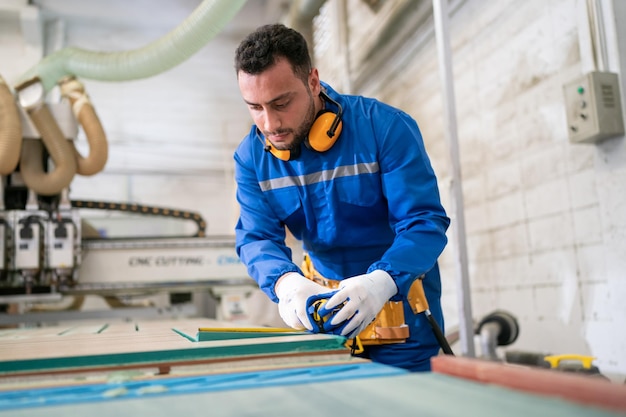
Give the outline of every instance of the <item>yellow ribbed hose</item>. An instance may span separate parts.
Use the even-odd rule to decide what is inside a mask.
[[[15,102],[14,97],[4,80],[0,75],[0,175],[7,175],[13,172],[17,166],[19,159],[22,134],[22,130],[21,121],[17,106]]]
[[[95,110],[90,104],[86,104],[82,108],[78,116],[78,120],[86,135],[89,145],[89,156],[83,157],[75,148],[73,142],[71,143],[73,148],[77,163],[77,173],[84,176],[88,176],[93,175],[101,171],[105,166],[108,156],[108,145],[106,136]]]
[[[174,67],[193,55],[222,30],[225,25],[233,18],[244,4],[246,0],[204,0],[181,25],[162,38],[142,48],[130,51],[116,52],[95,52],[72,47],[63,49],[46,57],[37,65],[22,75],[18,84],[31,80],[37,77],[41,80],[45,91],[49,91],[63,78],[69,75],[90,79],[109,81],[121,81],[145,78],[158,74]]]
[[[50,196],[58,194],[70,184],[76,172],[76,162],[73,149],[70,143],[65,137],[46,105],[42,105],[28,112],[43,140],[25,140],[22,146],[20,162],[20,171],[23,179],[27,186],[39,195]],[[53,171],[45,173],[42,163],[42,153],[41,142],[43,142],[55,166]]]
[[[101,171],[104,167],[108,158],[108,145],[105,132],[97,115],[86,93],[85,93],[83,84],[73,78],[65,80],[60,84],[62,96],[68,98],[72,106],[73,112],[83,129],[87,138],[90,151],[88,157],[83,157],[75,148],[72,141],[77,164],[77,173],[86,176],[93,175]]]

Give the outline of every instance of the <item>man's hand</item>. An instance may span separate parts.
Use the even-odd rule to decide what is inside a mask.
[[[277,282],[275,287],[275,291],[279,301],[278,305],[280,316],[287,325],[295,329],[307,329],[312,332],[313,328],[307,313],[307,301],[311,296],[323,293],[327,293],[329,289],[306,278],[300,274],[295,272],[291,272],[282,276]]]
[[[335,312],[328,324],[330,328],[342,328],[339,334],[351,338],[358,335],[362,331],[373,321],[384,305],[398,290],[394,281],[388,273],[382,270],[375,270],[370,273],[345,279],[340,282],[339,289],[320,309],[319,314],[323,316],[332,312],[334,308],[343,304],[339,311]]]

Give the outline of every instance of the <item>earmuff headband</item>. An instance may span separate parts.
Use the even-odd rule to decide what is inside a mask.
[[[328,101],[335,105],[338,109],[335,117],[327,133],[328,137],[332,138],[335,134],[341,120],[342,115],[343,111],[342,107],[339,103],[328,96],[325,91],[321,90],[320,93],[323,99]]]

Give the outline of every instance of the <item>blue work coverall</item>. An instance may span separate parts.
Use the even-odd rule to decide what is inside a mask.
[[[265,150],[265,140],[255,125],[235,151],[235,174],[240,215],[236,228],[236,250],[251,276],[272,301],[279,302],[273,287],[279,277],[290,271],[302,273],[299,260],[293,263],[291,250],[285,245],[286,225],[295,238],[303,242],[303,250],[310,255],[313,265],[321,275],[329,279],[340,280],[382,268],[392,276],[399,290],[393,301],[404,300],[405,320],[411,331],[406,343],[368,346],[365,353],[372,361],[416,371],[430,370],[430,358],[438,353],[440,347],[424,314],[414,314],[406,301],[407,294],[413,281],[424,274],[423,285],[431,313],[443,331],[444,327],[440,301],[441,285],[437,261],[447,242],[446,232],[450,221],[441,205],[437,182],[417,124],[408,114],[374,99],[339,94],[326,84],[321,83],[327,94],[343,107],[343,128],[336,143],[327,152],[318,152],[302,145],[301,155],[294,160],[282,161]],[[326,108],[336,112],[328,102]]]

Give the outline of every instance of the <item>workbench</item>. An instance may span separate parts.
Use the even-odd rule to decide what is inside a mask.
[[[314,335],[282,329],[239,329],[207,319],[151,322],[101,323],[27,329],[0,329],[0,416],[152,416],[323,416],[340,415],[369,416],[542,416],[595,417],[626,416],[626,388],[606,381],[577,375],[557,375],[558,371],[536,370],[443,355],[433,359],[433,372],[415,373],[353,357],[340,336]],[[564,391],[552,390],[556,386],[590,392],[592,397],[560,395]],[[536,381],[534,393],[523,382]]]

